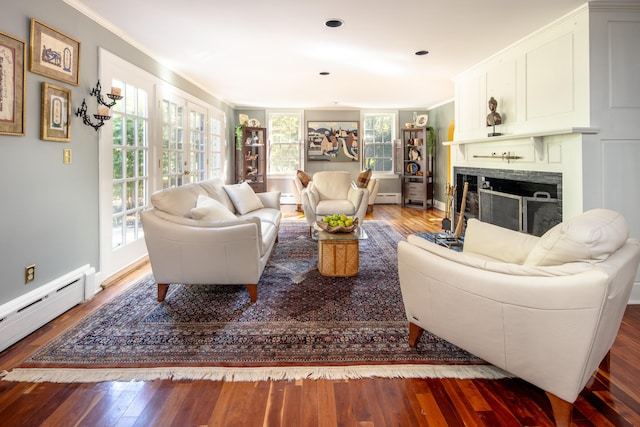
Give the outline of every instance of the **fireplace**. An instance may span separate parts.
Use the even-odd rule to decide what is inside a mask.
[[[456,198],[454,212],[459,212],[462,200],[462,190],[464,183],[468,182],[468,190],[465,211],[465,218],[474,218],[503,227],[539,236],[555,225],[562,221],[562,173],[462,167],[455,167],[454,172],[456,179]]]

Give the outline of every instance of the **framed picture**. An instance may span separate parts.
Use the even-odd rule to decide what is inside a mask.
[[[41,126],[41,139],[45,140],[54,141],[66,142],[70,141],[70,120],[71,90],[44,82],[43,81],[42,86]]]
[[[63,82],[77,86],[79,85],[79,71],[80,43],[76,40],[58,31],[35,19],[31,19],[31,26],[30,55],[30,71]]]
[[[19,136],[25,135],[25,95],[26,71],[25,67],[26,61],[26,42],[4,33],[0,32],[0,134]]]
[[[333,122],[325,121],[309,121],[307,124],[307,158],[311,161],[327,161],[346,162],[359,161],[358,121]]]

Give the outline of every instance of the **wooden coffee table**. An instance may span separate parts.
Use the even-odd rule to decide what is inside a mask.
[[[355,230],[349,233],[330,233],[314,225],[312,232],[312,238],[318,242],[318,269],[321,275],[332,277],[346,277],[357,276],[359,269],[359,241],[369,238],[362,226],[357,227]]]

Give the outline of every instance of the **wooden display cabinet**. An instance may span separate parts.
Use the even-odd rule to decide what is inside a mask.
[[[423,209],[432,208],[434,204],[434,154],[429,154],[428,143],[429,127],[418,127],[416,128],[406,128],[401,130],[401,143],[402,169],[401,173],[402,179],[402,206],[409,207],[413,207]]]
[[[266,159],[266,128],[244,127],[242,130],[242,141],[236,140],[235,169],[235,173],[236,183],[246,182],[252,187],[255,192],[267,192]]]

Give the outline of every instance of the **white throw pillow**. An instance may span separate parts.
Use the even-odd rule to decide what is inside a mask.
[[[222,188],[224,188],[239,214],[243,215],[247,213],[264,207],[262,202],[248,183],[244,182],[240,184],[226,185]]]
[[[207,196],[199,195],[197,201],[196,207],[191,210],[191,218],[199,220],[218,220],[233,219],[237,218],[232,212],[219,202],[216,200]]]
[[[571,262],[599,262],[604,260],[612,253],[624,245],[629,235],[627,222],[621,214],[605,209],[593,209],[582,214],[560,223],[545,233],[531,251],[524,264],[529,265],[547,266],[558,265]]]

